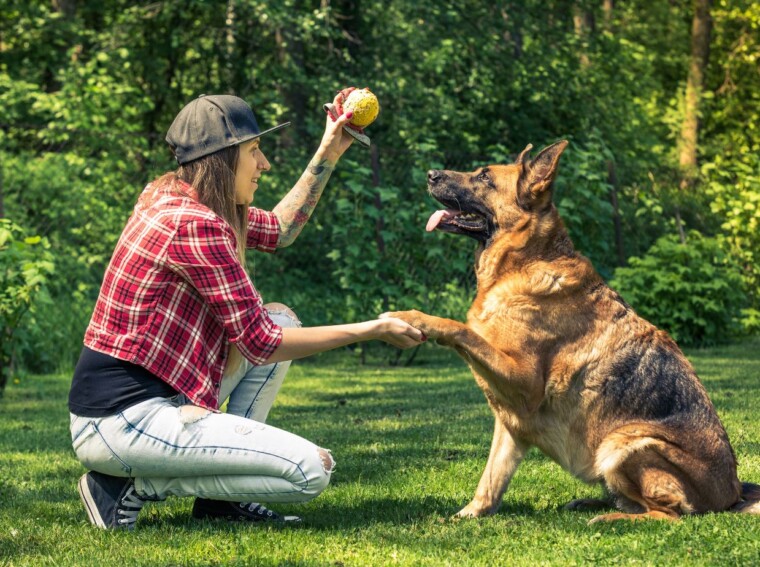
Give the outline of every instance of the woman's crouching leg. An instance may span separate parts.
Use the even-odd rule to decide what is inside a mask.
[[[194,496],[207,499],[233,501],[257,501],[273,503],[286,503],[307,502],[322,493],[329,483],[335,464],[328,450],[318,447],[313,456],[305,456],[297,467],[297,471],[282,477],[257,474],[221,474],[204,476],[165,478],[139,477],[135,479],[137,492],[147,498],[156,499],[164,499],[168,496]]]
[[[73,448],[81,462],[94,472],[80,478],[80,493],[88,510],[94,506],[106,515],[111,514],[113,505],[101,506],[99,496],[91,491],[104,483],[93,476],[100,474],[110,485],[120,477],[126,477],[116,489],[134,489],[136,500],[119,511],[132,526],[143,500],[165,500],[169,495],[197,497],[193,507],[193,518],[224,518],[249,521],[298,521],[294,516],[282,517],[256,502],[305,502],[319,495],[329,483],[335,462],[328,451],[295,434],[238,416],[216,413],[193,405],[179,405],[180,401],[155,398],[131,407],[116,415],[102,418],[71,417]],[[104,528],[103,514],[100,522],[91,514],[91,522]],[[104,527],[115,527],[115,523],[108,521]],[[82,487],[85,482],[90,491],[86,494]]]
[[[119,464],[122,475],[134,478],[136,491],[141,497],[160,500],[170,495],[189,496],[229,501],[298,502],[310,500],[322,492],[329,483],[334,465],[328,451],[301,437],[287,431],[238,416],[216,413],[191,405],[178,406],[170,400],[154,399],[132,407],[115,416],[99,419],[88,431],[93,430],[87,441],[74,443],[78,455],[88,468],[117,475],[87,456],[107,453],[112,461]],[[82,429],[81,421],[92,421],[87,418],[77,418],[76,431]],[[90,445],[98,445],[91,450],[85,450]]]

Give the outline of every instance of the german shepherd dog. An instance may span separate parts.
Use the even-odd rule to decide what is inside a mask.
[[[442,170],[428,171],[428,191],[448,209],[433,213],[426,229],[466,235],[478,241],[476,256],[477,294],[464,323],[412,311],[388,313],[410,323],[438,343],[455,349],[471,369],[495,416],[494,434],[486,467],[472,501],[457,514],[471,518],[496,513],[510,480],[528,449],[534,445],[579,479],[589,483],[602,483],[610,500],[575,500],[566,509],[595,510],[607,506],[621,511],[595,517],[591,522],[627,519],[676,519],[683,515],[729,510],[760,514],[760,486],[741,483],[737,477],[735,456],[724,428],[701,382],[673,339],[637,315],[575,249],[552,201],[552,185],[566,140],[547,147],[531,160],[529,144],[513,164],[488,166],[466,173]]]

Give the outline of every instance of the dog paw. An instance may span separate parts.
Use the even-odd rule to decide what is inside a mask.
[[[436,341],[445,338],[461,326],[461,324],[451,320],[433,316],[423,313],[417,310],[409,310],[384,313],[379,317],[392,317],[400,319],[424,333],[428,339]]]
[[[432,320],[436,318],[416,310],[410,310],[408,311],[400,311],[384,313],[381,317],[391,317],[400,319],[424,333],[428,339],[435,340],[441,335],[435,330]]]
[[[569,511],[597,511],[612,508],[611,502],[599,499],[576,499],[564,505],[562,509]]]
[[[472,518],[488,516],[493,514],[496,511],[490,508],[485,508],[472,502],[466,506],[459,511],[455,516],[457,518]]]
[[[668,513],[660,511],[651,510],[643,513],[623,513],[619,512],[606,514],[597,516],[588,521],[588,525],[604,522],[631,521],[657,520],[676,521],[680,519],[679,515],[675,513]]]

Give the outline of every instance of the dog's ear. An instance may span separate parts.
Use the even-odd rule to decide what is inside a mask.
[[[529,156],[529,153],[533,148],[532,144],[528,144],[522,152],[518,156],[515,161],[515,164],[521,165],[525,166]]]
[[[530,145],[518,156],[518,163],[522,163],[523,171],[518,183],[518,197],[520,205],[526,208],[542,207],[547,205],[551,198],[550,192],[547,191],[555,178],[560,157],[568,144],[567,140],[562,140],[551,145],[542,150],[532,161],[528,161],[526,153],[531,149]]]

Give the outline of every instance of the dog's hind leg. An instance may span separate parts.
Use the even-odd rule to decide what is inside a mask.
[[[620,496],[616,501],[625,511],[597,516],[589,522],[592,523],[604,521],[655,519],[677,520],[683,514],[691,513],[695,511],[689,497],[693,490],[683,473],[656,452],[645,449],[644,451],[631,457],[615,471],[611,471],[604,477],[609,487]]]
[[[624,427],[607,436],[598,448],[595,467],[602,476],[608,489],[615,495],[624,513],[606,514],[595,518],[590,522],[647,519],[677,519],[682,515],[701,511],[700,496],[687,471],[676,463],[687,460],[682,458],[675,458],[681,449],[668,443],[651,428],[644,426]]]
[[[501,503],[503,495],[506,490],[513,475],[524,457],[528,447],[514,438],[504,425],[501,419],[496,415],[495,420],[494,433],[488,460],[472,501],[457,513],[458,517],[476,517],[493,514],[497,511]]]

